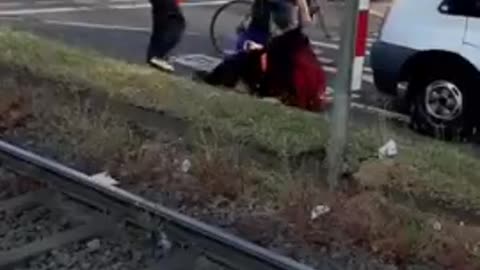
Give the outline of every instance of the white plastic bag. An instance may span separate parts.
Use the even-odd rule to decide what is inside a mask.
[[[392,140],[390,140],[378,150],[379,159],[391,158],[395,157],[398,153],[398,150],[397,145],[395,141],[391,139]]]

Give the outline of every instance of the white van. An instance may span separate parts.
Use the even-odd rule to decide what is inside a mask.
[[[406,83],[407,89],[405,96],[411,110],[412,126],[420,131],[447,138],[453,138],[457,136],[468,136],[473,133],[480,122],[480,105],[478,97],[480,93],[480,52],[480,0],[395,0],[385,18],[378,40],[373,46],[371,52],[371,65],[374,72],[374,80],[378,89],[383,92],[393,94],[397,93],[399,83]]]

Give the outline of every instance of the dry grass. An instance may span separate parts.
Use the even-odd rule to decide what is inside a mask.
[[[206,86],[196,84],[186,79],[152,72],[145,67],[136,66],[101,57],[97,55],[67,48],[57,43],[40,39],[31,35],[8,31],[1,31],[0,51],[0,64],[11,69],[17,68],[39,76],[70,85],[85,85],[89,88],[106,93],[116,98],[144,107],[173,113],[204,126],[213,127],[226,136],[257,145],[271,151],[293,154],[307,150],[314,146],[321,147],[326,141],[324,126],[319,124],[317,117],[295,110],[279,113],[282,109],[277,106],[254,100],[246,96],[232,93],[218,95],[218,91]],[[69,87],[64,90],[74,91],[79,89]],[[31,65],[36,62],[40,65]]]
[[[14,82],[2,85],[0,97],[4,105],[0,111],[0,124],[4,124],[3,137],[14,139],[18,138],[25,142],[32,143],[39,149],[45,149],[57,158],[69,164],[80,163],[82,168],[88,171],[99,169],[110,159],[123,155],[123,153],[137,147],[143,139],[130,129],[127,123],[113,114],[106,108],[97,110],[86,104],[78,98],[64,98],[53,95],[49,90],[42,87],[37,88],[30,85],[20,86]]]
[[[480,162],[470,154],[453,145],[404,135],[389,127],[389,134],[374,129],[354,131],[349,145],[347,161],[354,167],[365,169],[366,164],[375,164],[366,174],[371,177],[376,175],[375,181],[360,182],[370,191],[358,190],[352,194],[332,194],[324,191],[321,184],[317,184],[322,177],[318,172],[312,176],[294,170],[291,157],[303,153],[326,148],[328,124],[321,117],[276,105],[268,104],[234,93],[226,93],[180,78],[152,72],[148,69],[76,50],[23,33],[0,30],[0,66],[12,71],[19,70],[30,78],[52,82],[56,89],[26,89],[35,93],[28,103],[34,118],[27,127],[42,132],[35,138],[64,152],[89,161],[90,166],[108,163],[111,171],[123,179],[134,181],[141,179],[147,187],[159,187],[178,201],[194,204],[218,202],[218,198],[246,205],[246,209],[253,209],[253,204],[262,204],[277,210],[274,214],[285,218],[302,240],[312,245],[327,245],[333,242],[363,246],[387,259],[400,263],[415,255],[424,259],[432,258],[445,266],[466,268],[477,255],[479,239],[475,228],[466,226],[460,228],[447,220],[442,232],[432,232],[427,216],[403,205],[394,203],[384,196],[384,190],[393,189],[418,198],[424,196],[454,207],[480,210]],[[198,132],[193,134],[194,151],[187,151],[184,141],[166,144],[155,141],[139,146],[146,141],[133,132],[125,121],[106,110],[95,110],[80,100],[60,98],[52,111],[51,100],[38,98],[38,92],[64,93],[68,97],[87,96],[92,92],[108,94],[111,98],[174,115],[188,120]],[[388,138],[393,138],[399,143],[400,155],[392,162],[385,164],[376,160],[376,148]],[[240,149],[252,146],[270,152],[280,165],[274,168],[265,166],[245,157]],[[319,203],[332,206],[332,213],[315,222],[310,219],[310,210]],[[182,172],[180,168],[186,158],[194,164],[190,172]],[[0,91],[9,88],[19,86],[18,82],[3,82]]]
[[[246,96],[230,93],[226,93],[177,77],[153,72],[149,69],[105,58],[93,53],[71,49],[57,43],[39,38],[25,33],[2,30],[0,34],[0,65],[58,83],[62,84],[62,91],[71,92],[94,92],[105,93],[116,99],[124,100],[132,104],[172,114],[189,120],[201,128],[211,129],[223,140],[254,146],[273,153],[280,157],[286,158],[314,150],[325,149],[328,137],[327,124],[324,119],[311,114],[258,101]],[[375,157],[377,147],[391,137],[399,143],[400,153],[397,159],[399,163],[417,168],[417,194],[428,194],[441,200],[451,201],[456,205],[467,205],[473,208],[480,208],[480,162],[470,154],[453,145],[419,139],[410,135],[406,136],[387,126],[387,128],[353,131],[347,158],[348,162],[356,169],[362,161]]]

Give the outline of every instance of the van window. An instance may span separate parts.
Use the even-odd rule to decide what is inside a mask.
[[[444,14],[461,16],[476,17],[480,17],[480,0],[444,0],[439,7],[439,11]]]

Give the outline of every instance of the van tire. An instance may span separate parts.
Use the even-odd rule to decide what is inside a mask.
[[[472,136],[474,129],[472,118],[473,114],[471,110],[472,106],[467,103],[472,101],[471,94],[472,77],[468,76],[468,72],[462,72],[461,68],[454,72],[451,71],[455,69],[444,70],[431,67],[431,68],[422,69],[426,72],[418,72],[412,76],[409,82],[409,92],[411,99],[411,127],[415,130],[423,134],[446,140],[463,140]],[[435,116],[440,114],[433,110],[441,98],[437,95],[432,93],[445,93],[442,91],[457,93],[457,95],[452,94],[454,100],[460,100],[462,109],[455,114],[445,114],[448,115],[457,115],[451,119],[447,119]],[[432,105],[428,105],[427,96],[433,100],[438,100]],[[451,104],[451,99],[447,97],[448,103]],[[431,89],[446,89],[448,90],[440,90],[436,91]],[[440,87],[439,85],[446,86],[450,87]]]

